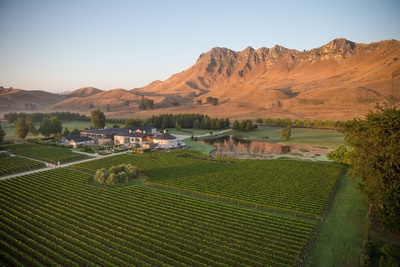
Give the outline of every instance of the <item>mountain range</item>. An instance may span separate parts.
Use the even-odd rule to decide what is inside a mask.
[[[33,112],[68,111],[89,114],[93,108],[100,108],[105,112],[107,117],[134,117],[145,118],[154,114],[167,113],[202,113],[217,117],[246,118],[287,117],[305,119],[328,119],[341,120],[361,117],[379,103],[384,106],[390,98],[400,99],[400,42],[396,40],[388,40],[367,44],[355,43],[339,37],[320,47],[309,50],[300,51],[276,45],[271,48],[260,48],[256,50],[250,47],[240,51],[233,51],[227,48],[216,47],[205,53],[201,54],[193,66],[179,73],[173,75],[165,81],[155,81],[144,87],[128,90],[119,88],[107,91],[91,87],[86,87],[61,95],[47,92],[5,88],[0,89],[0,114],[11,112]],[[144,110],[139,109],[139,104],[146,98],[154,100],[154,107]],[[207,102],[207,98],[218,98],[218,104]]]

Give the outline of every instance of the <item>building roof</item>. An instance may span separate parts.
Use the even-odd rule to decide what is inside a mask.
[[[173,140],[177,138],[177,137],[174,136],[168,133],[164,133],[160,135],[159,135],[153,138],[156,140]]]
[[[69,141],[72,141],[76,143],[84,142],[93,141],[91,138],[87,137],[77,137],[79,138],[74,138],[71,140]]]
[[[134,132],[138,130],[142,132],[151,133],[153,128],[154,130],[155,128],[156,127],[146,126],[142,126],[144,127],[125,128],[113,128],[95,129],[91,129],[82,131],[83,133],[90,134],[107,134],[111,135],[113,134],[118,135],[122,135],[130,132]]]
[[[74,141],[75,143],[84,142],[92,141],[92,139],[88,137],[77,135],[68,135],[64,136],[65,139],[69,141],[69,142]]]
[[[142,138],[144,136],[148,136],[150,135],[146,133],[146,134],[141,133],[137,132],[130,132],[126,133],[115,134],[116,136],[129,137]]]

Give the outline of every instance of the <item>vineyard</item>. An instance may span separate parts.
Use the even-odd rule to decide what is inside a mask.
[[[3,145],[3,148],[7,150],[11,153],[17,155],[24,156],[30,158],[44,161],[53,164],[58,164],[59,161],[61,165],[65,163],[76,161],[84,159],[87,156],[80,154],[74,153],[69,149],[58,147],[44,145],[40,145],[31,143],[24,144],[19,144]]]
[[[186,152],[150,154],[146,156],[132,155],[121,155],[110,158],[76,164],[74,168],[93,172],[102,167],[108,167],[119,164],[133,164],[150,177],[146,184],[219,199],[270,210],[283,212],[320,220],[324,215],[335,188],[337,182],[341,175],[342,169],[341,165],[329,163],[321,163],[287,160],[258,161],[254,160],[213,160]]]
[[[112,189],[102,189],[88,185],[87,181],[91,174],[68,168],[58,168],[43,172],[21,176],[17,178],[0,181],[0,262],[6,266],[187,266],[301,266],[311,246],[316,233],[317,221],[302,219],[227,205],[141,185]],[[239,175],[239,170],[245,166],[240,162],[221,162],[183,157],[179,154],[152,154],[144,156],[120,155],[86,163],[77,164],[75,168],[90,170],[98,166],[107,167],[115,162],[136,165],[151,177],[162,174],[168,179],[176,168],[175,176],[187,175],[189,171],[199,171],[211,179],[209,175],[222,175],[224,171],[232,170]],[[253,168],[262,166],[245,161]],[[177,179],[174,185],[179,186]],[[155,182],[159,180],[151,178]]]
[[[0,156],[0,176],[15,173],[31,170],[40,168],[45,167],[45,164],[43,163],[28,159],[19,157],[4,156]]]

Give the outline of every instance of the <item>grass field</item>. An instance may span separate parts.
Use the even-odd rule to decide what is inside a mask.
[[[340,183],[335,196],[331,204],[330,211],[324,222],[322,223],[320,231],[307,262],[306,266],[311,267],[317,267],[322,266],[326,267],[347,266],[359,266],[359,262],[361,249],[361,243],[365,236],[364,226],[367,209],[367,205],[361,194],[356,188],[356,182],[348,176],[344,176]]]
[[[281,133],[282,127],[260,126],[254,131],[246,132],[232,131],[232,134],[241,136],[245,139],[262,141],[275,142],[281,142],[288,145],[300,144],[317,146],[321,146],[334,149],[338,147],[339,145],[344,144],[344,135],[335,130],[310,129],[304,128],[292,128],[291,137],[289,141],[283,141],[281,138]]]

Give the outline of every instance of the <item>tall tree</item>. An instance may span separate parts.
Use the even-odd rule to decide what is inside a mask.
[[[39,132],[44,136],[49,137],[51,134],[51,123],[49,118],[47,117],[45,118],[43,118],[42,122],[39,128]]]
[[[400,229],[400,127],[400,111],[392,108],[387,109],[379,109],[375,112],[371,112],[366,115],[364,120],[357,119],[344,123],[341,130],[345,133],[345,141],[352,148],[347,155],[351,165],[351,174],[361,177],[361,182],[358,187],[371,205],[375,218],[380,219],[382,223],[389,227]]]
[[[288,141],[290,139],[291,135],[291,128],[292,128],[291,124],[289,124],[285,126],[286,127],[281,130],[282,135],[281,133],[281,138],[286,141]]]
[[[65,127],[65,128],[62,134],[63,136],[70,135],[71,134],[68,128],[69,127]]]
[[[33,117],[29,116],[27,116],[25,120],[26,120],[26,123],[29,129],[29,133],[34,134],[32,135],[36,136],[40,133],[39,132],[34,125],[34,122]]]
[[[52,116],[44,118],[43,118],[42,122],[39,128],[39,132],[43,135],[47,137],[51,135],[55,136],[56,135],[62,132],[62,124],[58,119],[56,116]]]
[[[106,124],[106,118],[104,114],[100,109],[96,109],[91,111],[91,120],[93,128],[96,129],[104,128]]]
[[[0,122],[0,143],[3,142],[4,138],[6,134],[4,130],[3,130]]]
[[[17,137],[22,139],[26,138],[26,137],[29,132],[29,128],[26,122],[25,118],[21,117],[17,119],[14,125],[15,127],[15,133]]]

